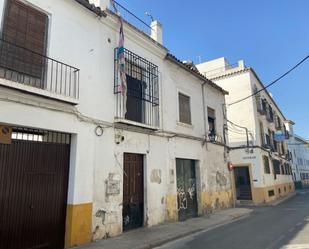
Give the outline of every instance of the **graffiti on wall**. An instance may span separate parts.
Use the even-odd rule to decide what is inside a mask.
[[[184,187],[180,186],[182,187],[178,187],[177,189],[178,205],[178,210],[187,209],[187,198],[186,193],[184,189]]]
[[[195,179],[193,178],[191,179],[189,179],[189,186],[187,189],[178,181],[177,195],[178,199],[178,210],[187,209],[188,207],[188,198],[189,198],[193,201],[194,198],[196,194],[196,186]]]

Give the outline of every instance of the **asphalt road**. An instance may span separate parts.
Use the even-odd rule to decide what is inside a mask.
[[[304,190],[299,192],[296,196],[277,206],[273,207],[261,207],[255,208],[254,212],[249,217],[218,228],[210,231],[201,232],[167,244],[156,249],[309,249],[309,190]]]

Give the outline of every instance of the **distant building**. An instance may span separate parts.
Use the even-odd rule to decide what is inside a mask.
[[[245,66],[244,61],[239,61],[238,65],[230,65],[224,57],[198,65],[196,66],[200,72],[230,93],[226,98],[227,106],[228,132],[228,136],[230,144],[230,155],[231,161],[235,167],[234,171],[237,200],[241,202],[246,201],[252,202],[256,204],[269,202],[285,196],[294,191],[290,159],[290,155],[287,144],[287,140],[281,141],[275,141],[276,133],[285,139],[286,131],[284,124],[286,119],[270,93],[266,90],[260,92],[256,95],[238,103],[232,104],[236,101],[255,93],[265,87],[253,69]]]
[[[300,188],[303,187],[308,187],[309,185],[309,149],[308,144],[309,146],[309,141],[295,134],[293,128],[294,123],[291,121],[289,121],[285,123],[285,124],[290,136],[289,138],[288,145],[292,160],[291,163],[292,163],[293,179],[295,183],[296,187]]]

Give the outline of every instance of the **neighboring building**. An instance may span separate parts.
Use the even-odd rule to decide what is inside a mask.
[[[120,234],[122,231],[142,226],[151,226],[168,221],[182,220],[211,212],[217,209],[230,207],[233,202],[233,190],[227,165],[229,160],[227,148],[225,107],[225,91],[199,73],[192,65],[183,63],[170,54],[162,44],[162,28],[158,22],[153,23],[151,37],[127,22],[124,22],[127,94],[119,91],[116,50],[119,38],[119,17],[105,8],[107,1],[97,1],[102,8],[96,8],[85,0],[0,0],[1,37],[0,44],[0,146],[0,248],[56,248],[69,247]]]
[[[297,188],[308,187],[309,185],[309,149],[308,144],[309,146],[309,141],[295,134],[294,131],[293,126],[295,124],[291,121],[287,121],[285,124],[286,128],[289,133],[290,137],[288,143],[289,150],[291,154],[292,164],[293,179]]]
[[[253,94],[264,87],[264,86],[253,69],[245,66],[243,60],[236,65],[230,65],[224,57],[214,60],[196,66],[200,72],[230,93],[226,98],[227,105],[228,133],[231,151],[230,153],[231,161],[235,167],[234,171],[237,200],[241,201],[245,200],[256,204],[270,202],[286,195],[294,191],[294,186],[291,171],[287,141],[277,142],[274,138],[276,133],[286,134],[284,123],[286,119],[275,102],[270,93],[266,90],[252,97],[238,103],[235,102]]]

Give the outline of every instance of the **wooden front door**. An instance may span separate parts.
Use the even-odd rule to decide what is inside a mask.
[[[234,168],[234,172],[236,191],[236,196],[237,200],[252,200],[251,183],[249,169],[249,167],[236,167]]]
[[[70,145],[52,142],[45,142],[21,140],[14,140],[8,145],[0,144],[0,249],[63,249],[64,245],[65,224],[66,214],[69,162],[70,154]]]
[[[123,194],[123,230],[125,231],[143,226],[144,208],[144,183],[143,160],[143,155],[139,154],[135,154],[125,153],[124,156]]]
[[[195,160],[180,159],[176,159],[176,163],[177,185],[178,207],[178,212],[179,220],[182,221],[186,220],[186,219],[195,217],[198,215],[197,210],[198,212],[197,199],[196,177],[195,168]]]

